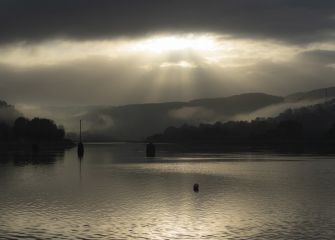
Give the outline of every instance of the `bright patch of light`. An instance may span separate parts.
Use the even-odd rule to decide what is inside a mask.
[[[161,68],[178,67],[185,68],[196,68],[196,65],[193,64],[186,61],[181,61],[179,62],[165,62],[160,65]]]
[[[123,61],[130,61],[129,67],[139,68],[146,71],[159,67],[160,69],[169,67],[194,68],[198,66],[208,65],[219,67],[242,66],[254,64],[260,61],[269,61],[273,62],[286,61],[302,51],[318,49],[322,46],[309,46],[308,48],[303,48],[281,45],[277,43],[269,41],[261,41],[241,39],[234,39],[228,36],[205,33],[191,34],[159,35],[154,35],[146,38],[122,39],[112,39],[85,41],[77,41],[62,39],[58,39],[37,43],[16,43],[6,46],[0,46],[0,64],[7,64],[15,66],[30,67],[45,65],[70,64],[91,59],[113,63]],[[321,49],[331,49],[334,45],[329,44]]]
[[[187,35],[185,36],[159,36],[143,40],[136,43],[134,45],[131,49],[133,51],[148,51],[156,53],[162,53],[170,51],[188,50],[201,51],[208,51],[215,50],[217,46],[214,38],[208,35],[202,35],[198,36],[192,35]]]

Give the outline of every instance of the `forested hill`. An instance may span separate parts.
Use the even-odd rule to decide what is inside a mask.
[[[201,124],[197,126],[187,125],[186,124],[180,127],[169,127],[161,134],[157,134],[149,137],[148,140],[158,142],[175,142],[198,143],[219,143],[240,145],[243,144],[256,144],[269,145],[293,143],[312,143],[331,142],[335,140],[335,99],[324,103],[296,109],[289,109],[280,114],[276,117],[272,118],[258,118],[251,121],[230,121],[225,123],[217,122],[214,124]]]

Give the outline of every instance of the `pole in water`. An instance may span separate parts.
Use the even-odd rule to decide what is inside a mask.
[[[81,119],[80,122],[80,137],[78,145],[77,151],[79,158],[82,158],[84,154],[84,146],[82,142],[81,127]]]

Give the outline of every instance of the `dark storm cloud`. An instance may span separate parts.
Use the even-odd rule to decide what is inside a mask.
[[[325,50],[313,50],[311,51],[307,51],[300,54],[297,57],[303,61],[308,61],[321,64],[330,64],[335,63],[335,51]]]
[[[34,41],[57,37],[65,37],[77,39],[91,39],[113,37],[131,37],[154,32],[177,31],[203,31],[224,33],[253,38],[261,37],[301,43],[326,40],[330,39],[334,33],[335,21],[334,17],[335,7],[335,0],[278,0],[274,1],[264,0],[173,0],[166,1],[148,0],[100,0],[96,1],[90,0],[73,1],[67,0],[48,1],[44,0],[1,0],[0,5],[0,42],[5,43],[19,40]]]

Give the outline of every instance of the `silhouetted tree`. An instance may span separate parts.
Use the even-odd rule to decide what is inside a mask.
[[[28,127],[29,121],[28,119],[23,117],[20,117],[16,119],[14,123],[13,130],[14,137],[15,139],[26,138],[28,135]]]
[[[277,129],[278,134],[277,137],[280,137],[284,139],[294,139],[301,138],[303,135],[303,130],[302,123],[297,121],[291,120],[286,120],[288,121],[283,121],[278,124]]]
[[[335,122],[326,134],[326,138],[333,140],[335,140]]]
[[[0,141],[6,141],[10,140],[11,134],[11,128],[9,127],[10,126],[4,123],[0,123]]]
[[[33,118],[28,124],[28,135],[32,140],[39,141],[43,140],[48,141],[60,140],[63,139],[65,134],[64,129],[60,128],[58,128],[56,124],[51,120],[47,119]]]
[[[46,142],[51,141],[59,141],[64,140],[65,132],[63,127],[59,127],[51,120],[47,119],[35,118],[31,120],[23,117],[18,117],[15,121],[12,127],[9,126],[4,123],[0,123],[0,141],[6,141],[10,140],[17,141],[22,141],[31,142],[29,141],[37,142],[42,141]]]

